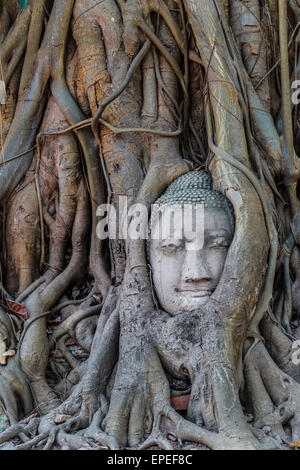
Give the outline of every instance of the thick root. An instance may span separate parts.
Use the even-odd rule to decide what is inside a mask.
[[[291,437],[293,442],[300,438],[300,385],[293,379],[279,369],[272,359],[262,343],[258,342],[254,348],[245,356],[245,377],[252,408],[254,415],[254,426],[261,428],[265,428],[276,438],[281,438],[283,442],[288,442],[288,437],[283,429],[283,425],[289,423],[291,430]]]
[[[20,365],[20,360],[16,357],[8,359],[8,364],[5,366],[0,366],[0,396],[5,408],[7,414],[12,424],[17,422],[20,416],[28,416],[31,412],[33,408],[33,403],[30,389],[28,381]]]
[[[37,430],[39,423],[39,418],[34,418],[27,424],[20,424],[22,423],[15,424],[10,427],[1,433],[0,438],[0,445],[14,438],[22,433],[23,434],[30,434],[30,435],[34,434]]]
[[[152,345],[144,344],[142,349],[138,351],[132,347],[119,363],[107,418],[107,424],[105,430],[110,436],[114,436],[122,447],[126,446],[135,447],[143,440],[145,432],[145,422],[150,420],[147,425],[152,429],[151,437],[146,442],[146,446],[155,440],[165,447],[166,441],[162,439],[160,427],[161,417],[165,416],[172,423],[171,430],[179,439],[198,442],[206,445],[212,449],[259,449],[260,445],[250,430],[242,426],[236,428],[236,432],[229,427],[222,429],[218,434],[199,427],[181,417],[170,405],[170,388],[157,354]],[[137,354],[142,360],[139,369],[134,368],[131,355],[136,358]]]

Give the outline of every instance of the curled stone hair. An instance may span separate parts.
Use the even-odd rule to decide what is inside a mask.
[[[202,171],[191,171],[181,176],[171,183],[163,195],[157,200],[153,206],[151,218],[151,227],[153,227],[156,216],[164,206],[168,206],[178,204],[190,204],[194,205],[199,204],[203,204],[205,208],[217,208],[224,209],[228,216],[231,223],[232,229],[234,229],[234,215],[233,208],[229,200],[221,193],[213,189],[212,180],[211,176],[208,172]]]

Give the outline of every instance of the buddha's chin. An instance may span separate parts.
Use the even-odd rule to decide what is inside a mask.
[[[211,296],[212,292],[202,292],[199,294],[193,293],[192,296],[189,292],[189,295],[183,295],[178,293],[174,296],[173,301],[173,307],[171,313],[172,315],[176,315],[182,313],[190,311],[195,310],[200,307],[207,303]]]

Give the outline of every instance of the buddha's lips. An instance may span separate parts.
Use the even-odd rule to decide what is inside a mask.
[[[211,296],[211,295],[213,291],[212,289],[208,290],[200,289],[190,289],[176,288],[175,291],[177,292],[190,294],[193,297],[204,297]]]

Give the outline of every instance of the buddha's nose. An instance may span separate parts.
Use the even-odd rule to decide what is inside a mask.
[[[212,274],[206,261],[205,256],[202,249],[197,251],[191,250],[187,250],[182,268],[182,278],[183,282],[187,283],[192,282],[204,283],[208,282],[212,280]]]

